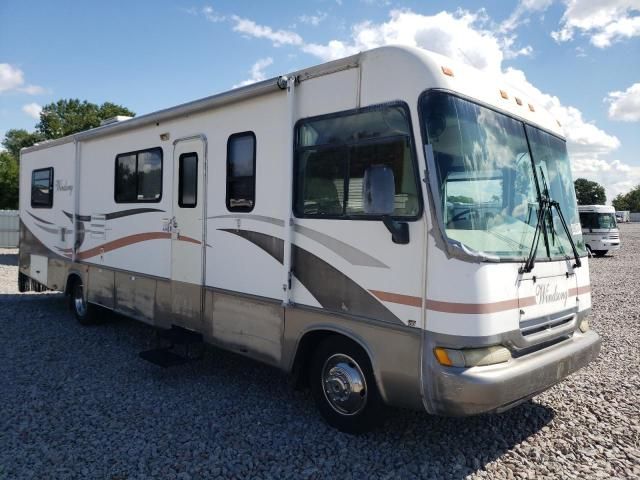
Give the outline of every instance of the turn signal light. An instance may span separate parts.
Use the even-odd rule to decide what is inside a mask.
[[[454,73],[453,70],[448,67],[442,66],[442,71],[445,75],[449,76],[454,77]]]
[[[507,362],[512,358],[510,352],[507,348],[500,346],[490,346],[490,347],[467,349],[451,349],[440,347],[434,348],[434,355],[440,364],[446,366],[463,367],[484,366]]]

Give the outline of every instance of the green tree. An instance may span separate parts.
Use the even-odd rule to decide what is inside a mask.
[[[19,164],[20,149],[29,147],[40,141],[62,137],[99,126],[101,121],[118,115],[135,116],[135,113],[125,107],[109,102],[99,105],[76,99],[63,99],[44,106],[40,117],[40,121],[36,126],[36,131],[32,132],[22,129],[12,129],[7,131],[1,145],[6,151],[0,151],[0,209],[14,209],[18,207]]]
[[[125,107],[110,102],[106,102],[100,105],[77,99],[64,99],[44,106],[40,115],[40,122],[36,125],[36,129],[45,139],[53,139],[69,135],[99,126],[101,121],[118,115],[135,116],[135,113]]]
[[[2,151],[0,154],[0,210],[5,209],[18,209],[18,195],[19,175],[18,162],[14,156],[7,151]]]
[[[640,185],[638,185],[630,191],[625,194],[620,194],[611,202],[616,210],[628,210],[632,212],[640,212]]]
[[[578,205],[604,205],[606,202],[606,196],[604,187],[597,182],[588,180],[583,178],[579,178],[574,182],[577,201]]]
[[[44,138],[39,132],[29,132],[23,129],[10,129],[5,133],[5,137],[2,142],[2,146],[16,159],[19,159],[19,155],[20,149],[29,147],[40,141],[44,140]]]

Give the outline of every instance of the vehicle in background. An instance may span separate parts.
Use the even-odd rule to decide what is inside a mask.
[[[616,217],[616,221],[619,223],[626,223],[630,221],[630,211],[626,210],[627,211],[616,211],[615,213]]]
[[[616,213],[614,207],[601,205],[586,205],[578,207],[582,229],[582,233],[586,246],[595,256],[599,257],[603,256],[609,251],[618,250],[620,247],[620,237],[616,219]]]

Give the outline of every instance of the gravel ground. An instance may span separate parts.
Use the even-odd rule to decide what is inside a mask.
[[[141,479],[146,478],[342,478],[640,478],[640,373],[638,280],[640,276],[640,224],[622,225],[623,251],[591,261],[593,296],[592,326],[603,336],[603,350],[597,361],[540,396],[503,414],[461,419],[431,417],[423,413],[396,410],[382,429],[356,438],[327,428],[318,416],[308,393],[291,391],[285,376],[273,369],[223,351],[208,348],[202,361],[164,371],[137,358],[137,353],[152,345],[150,327],[119,317],[100,327],[80,327],[68,314],[61,294],[16,294],[16,250],[0,250],[0,479],[57,478]]]

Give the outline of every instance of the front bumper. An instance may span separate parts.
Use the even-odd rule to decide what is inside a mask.
[[[502,364],[480,367],[464,368],[444,367],[427,357],[432,352],[426,352],[423,361],[428,363],[423,370],[423,385],[425,397],[425,407],[429,413],[445,415],[460,416],[503,411],[516,405],[547,389],[586,365],[598,356],[601,344],[599,335],[591,330],[585,333],[575,332],[571,338],[554,345],[509,361]]]

